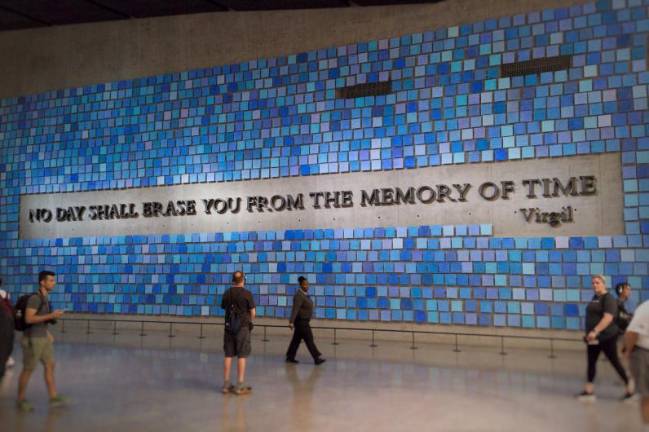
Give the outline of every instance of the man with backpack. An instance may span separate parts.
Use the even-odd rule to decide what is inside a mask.
[[[13,308],[9,300],[8,295],[4,290],[0,290],[0,383],[3,379],[8,361],[13,350],[14,340],[14,323]],[[2,285],[2,281],[0,278],[0,285]]]
[[[252,322],[256,316],[255,304],[251,293],[244,288],[245,280],[243,272],[235,271],[232,277],[232,286],[224,293],[220,307],[225,310],[224,353],[224,384],[222,390],[223,394],[232,393],[240,395],[251,393],[252,388],[245,384],[246,359],[250,354],[251,350],[250,333],[253,326]],[[230,380],[232,360],[235,355],[238,359],[237,364],[237,385],[232,385]]]
[[[50,311],[49,294],[55,287],[55,273],[48,271],[40,271],[39,276],[39,288],[38,292],[27,296],[23,296],[18,300],[16,310],[16,329],[24,332],[21,344],[23,352],[23,369],[19,377],[18,394],[18,408],[25,413],[33,410],[32,406],[26,399],[26,389],[32,374],[39,362],[43,364],[45,369],[45,381],[49,396],[50,406],[59,406],[65,403],[65,398],[57,393],[54,375],[55,362],[54,357],[53,337],[46,327],[64,314],[61,310]]]
[[[621,334],[625,332],[633,316],[633,314],[628,311],[626,305],[627,300],[629,300],[631,293],[631,285],[627,282],[621,282],[616,285],[615,289],[618,299],[618,313],[615,318],[615,322],[619,329]]]

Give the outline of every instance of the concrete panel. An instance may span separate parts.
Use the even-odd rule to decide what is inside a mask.
[[[562,158],[444,166],[404,170],[311,176],[225,183],[195,184],[94,192],[21,195],[20,222],[20,239],[139,234],[209,232],[423,225],[492,224],[495,236],[615,235],[624,233],[620,156],[617,152],[604,154]],[[190,200],[195,202],[195,215],[181,215]],[[59,209],[71,209],[67,219],[58,220]],[[162,205],[156,216],[145,217],[154,213],[153,201]],[[91,218],[101,212],[93,205],[105,209],[105,217]],[[563,219],[553,226],[550,218],[558,218],[561,211]],[[329,196],[315,196],[311,194],[329,192]],[[568,187],[572,178],[572,189],[560,190]],[[331,199],[328,206],[324,201],[327,197]],[[267,205],[260,204],[265,197]],[[539,182],[533,186],[530,180]]]
[[[52,27],[0,33],[0,49],[6,61],[0,62],[0,97],[26,95],[44,91],[188,70],[343,45],[361,41],[387,38],[503,16],[571,5],[586,2],[581,0],[453,0],[434,4],[285,11],[241,12],[223,12]]]

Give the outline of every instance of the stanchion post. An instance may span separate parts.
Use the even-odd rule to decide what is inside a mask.
[[[198,338],[200,339],[204,339],[205,337],[203,333],[203,323],[200,323],[200,334]]]
[[[548,357],[548,358],[553,359],[557,358],[556,357],[554,350],[554,342],[552,338],[550,338],[550,354]]]
[[[264,342],[268,342],[269,340],[267,336],[267,327],[265,324],[263,327],[263,337],[262,341]]]
[[[335,327],[333,330],[333,340],[332,345],[339,345],[339,343],[337,341],[337,331]]]
[[[457,353],[461,352],[460,348],[459,350],[458,334],[455,334],[455,346],[453,351]]]
[[[112,334],[114,335],[118,335],[119,334],[117,330],[117,320],[114,320],[113,323],[113,332]]]
[[[61,333],[64,334],[65,332],[65,319],[62,319],[61,322],[62,326],[61,324]]]
[[[140,325],[141,329],[140,334],[141,337],[146,336],[146,333],[144,331],[144,321],[141,321],[141,327]]]
[[[88,319],[87,322],[87,327],[86,334],[91,334],[90,327],[90,319]]]
[[[371,331],[371,344],[369,346],[373,348],[374,348],[378,346],[375,342],[375,331],[373,328]]]
[[[175,337],[175,335],[173,333],[173,322],[169,322],[169,333],[168,337],[171,338]]]
[[[415,333],[413,330],[411,333],[411,339],[412,343],[410,347],[411,350],[415,350],[418,349],[416,345],[415,344]]]
[[[507,355],[504,348],[504,336],[501,336],[501,350],[499,354],[503,356]]]

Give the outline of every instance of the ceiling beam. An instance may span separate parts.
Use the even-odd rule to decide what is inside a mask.
[[[210,4],[218,7],[221,8],[222,11],[232,11],[233,9],[227,6],[222,4],[217,0],[203,0]]]
[[[115,14],[123,18],[134,18],[129,14],[124,12],[114,8],[115,7],[108,6],[102,3],[95,0],[80,0],[82,1],[100,8]]]
[[[0,5],[0,10],[3,10],[9,12],[27,19],[45,26],[50,26],[53,24],[52,23],[32,16],[20,11],[4,5]]]

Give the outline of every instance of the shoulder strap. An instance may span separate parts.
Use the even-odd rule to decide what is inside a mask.
[[[620,302],[619,304],[618,302],[618,313],[621,314],[625,314],[630,315],[626,308],[626,306],[624,302]]]
[[[46,302],[42,295],[41,296],[40,292],[35,292],[37,293],[32,294],[32,296],[38,296],[39,300],[40,300],[40,304],[37,310],[37,314],[39,314],[42,310]]]

